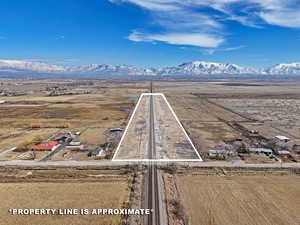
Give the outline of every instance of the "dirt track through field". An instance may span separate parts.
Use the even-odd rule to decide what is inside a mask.
[[[196,150],[193,145],[164,96],[160,94],[156,94],[152,95],[143,95],[138,103],[135,111],[133,114],[128,126],[117,150],[114,160],[149,160],[147,159],[156,160],[199,160]],[[150,157],[148,153],[149,144],[148,140],[150,135],[149,131],[150,125],[150,99],[153,98],[153,109],[154,115],[152,119],[154,128],[154,137],[156,150],[155,155]]]

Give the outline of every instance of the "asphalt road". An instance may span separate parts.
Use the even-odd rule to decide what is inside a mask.
[[[161,210],[163,203],[161,200],[161,194],[164,190],[159,183],[159,174],[157,166],[154,162],[149,162],[147,169],[146,177],[144,186],[145,186],[144,190],[145,196],[144,203],[145,201],[145,207],[152,210],[151,214],[146,216],[144,223],[146,225],[159,225],[164,224],[165,220],[161,219],[166,217],[165,210]],[[154,128],[154,100],[153,96],[150,96],[149,118],[149,122],[150,126],[149,125],[149,129],[148,159],[157,159],[156,150],[156,146]]]
[[[57,153],[69,144],[70,143],[63,143],[59,145],[56,149],[52,151],[46,156],[42,159],[40,160],[41,162],[46,161],[50,159],[51,159],[52,156]]]
[[[23,167],[30,166],[35,167],[33,166],[46,167],[52,166],[61,167],[103,167],[112,166],[110,167],[119,166],[128,166],[132,165],[132,166],[140,164],[147,165],[149,164],[146,162],[139,162],[113,161],[109,160],[85,161],[45,161],[21,160],[13,160],[9,161],[0,161],[0,166],[4,167],[7,166],[18,166]],[[180,166],[201,167],[230,167],[253,168],[300,168],[300,163],[279,163],[257,164],[247,164],[242,161],[229,162],[219,161],[215,161],[213,162],[176,162],[176,165]],[[165,166],[175,164],[170,162],[160,162],[155,164]]]

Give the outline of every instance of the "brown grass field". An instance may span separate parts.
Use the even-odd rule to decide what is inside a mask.
[[[267,176],[255,175],[253,176],[178,176],[176,177],[179,194],[183,202],[185,210],[191,225],[260,225],[296,225],[300,223],[300,218],[299,214],[300,206],[299,202],[300,190],[300,177],[295,175],[277,176]]]
[[[120,216],[82,215],[69,215],[65,216],[53,215],[39,215],[29,216],[9,215],[6,211],[10,208],[32,208],[75,209],[81,209],[85,208],[89,209],[108,208],[122,208],[122,203],[128,199],[128,191],[126,182],[111,182],[103,183],[99,182],[71,183],[48,183],[0,183],[0,190],[1,201],[0,210],[0,224],[3,225],[38,225],[42,224],[47,225],[75,224],[82,225],[86,224],[95,225],[108,225],[106,224],[116,225],[120,223]]]
[[[124,127],[128,114],[124,109],[131,109],[134,103],[128,99],[132,97],[138,97],[140,89],[135,88],[138,84],[111,83],[104,83],[97,81],[95,86],[74,87],[71,91],[76,91],[81,88],[91,92],[88,94],[82,94],[58,96],[47,96],[47,93],[43,90],[48,83],[55,85],[63,85],[64,81],[47,80],[45,81],[35,81],[29,84],[23,81],[21,85],[16,88],[30,92],[26,95],[13,97],[7,96],[0,98],[8,102],[0,105],[0,160],[15,160],[20,153],[10,152],[6,151],[41,134],[46,141],[46,139],[58,133],[73,131],[82,131],[82,136],[77,140],[86,143],[86,148],[90,150],[94,149],[107,141],[107,133],[111,127]],[[69,128],[64,129],[58,128],[45,128],[48,127],[54,127],[65,123],[69,124]],[[31,129],[31,124],[39,124],[42,128],[35,129]],[[79,157],[74,157],[78,160],[87,160],[88,158],[84,155]],[[14,88],[13,81],[11,81],[10,89]],[[63,158],[58,156],[55,160],[63,160]],[[66,83],[71,83],[77,81],[66,81]],[[38,155],[47,155],[38,153]],[[73,157],[68,158],[73,159]]]
[[[248,129],[258,130],[262,136],[269,138],[278,135],[284,135],[293,139],[291,143],[300,144],[299,130],[300,125],[298,116],[300,95],[299,86],[299,81],[292,82],[262,81],[219,81],[215,82],[187,81],[183,82],[165,81],[153,82],[154,92],[164,93],[182,123],[200,152],[206,153],[208,149],[214,149],[217,143],[223,140],[242,137],[239,132],[228,125],[228,123],[237,123]],[[93,149],[106,142],[108,130],[114,127],[125,127],[129,113],[125,111],[133,108],[134,104],[129,98],[137,97],[142,93],[149,91],[149,81],[115,81],[93,80],[91,85],[66,87],[71,91],[85,90],[91,92],[87,94],[80,94],[48,97],[45,88],[52,85],[63,87],[68,84],[76,84],[77,80],[51,80],[18,80],[18,85],[14,85],[16,80],[1,80],[12,89],[27,91],[28,95],[12,97],[0,97],[8,103],[0,104],[0,160],[14,160],[19,155],[14,153],[2,154],[1,153],[31,138],[40,133],[46,138],[63,130],[56,128],[43,128],[36,130],[29,129],[32,122],[49,125],[69,123],[70,127],[67,131],[81,131],[83,136],[78,139],[87,143],[87,149]],[[85,154],[73,157],[71,153],[67,153],[70,157],[63,158],[59,155],[52,159],[59,160],[66,160],[70,159],[81,160],[86,160]]]
[[[36,208],[41,209],[45,208],[56,209],[82,209],[86,208],[91,210],[100,208],[123,208],[128,200],[130,192],[128,177],[120,175],[120,170],[29,170],[1,169],[0,176],[0,196],[1,200],[0,209],[0,224],[3,225],[59,225],[66,224],[83,225],[87,224],[98,225],[108,225],[106,224],[116,225],[121,223],[121,216],[95,215],[26,215],[10,215],[7,211],[11,208]]]
[[[141,93],[149,92],[149,81],[133,81],[90,80],[91,85],[76,85],[78,80],[51,79],[47,80],[36,80],[0,79],[3,88],[7,87],[11,90],[26,91],[26,95],[13,97],[7,96],[0,96],[6,102],[0,105],[0,160],[16,160],[21,153],[8,150],[40,135],[46,139],[65,132],[80,131],[81,135],[76,137],[74,141],[82,141],[86,151],[78,152],[64,148],[53,156],[50,160],[94,160],[96,157],[87,157],[87,152],[109,142],[113,146],[117,144],[121,133],[110,133],[110,128],[125,127],[130,111],[134,106],[133,98],[137,98]],[[189,81],[168,81],[153,81],[154,92],[164,93],[200,153],[205,155],[209,149],[214,149],[217,143],[228,139],[247,138],[241,131],[232,125],[233,122],[250,130],[257,130],[262,137],[271,138],[277,135],[284,135],[293,139],[288,143],[300,144],[300,119],[299,115],[300,103],[300,94],[299,81],[219,81],[215,82]],[[283,169],[267,174],[261,174],[254,170],[248,171],[242,175],[235,171],[227,172],[217,168],[209,169],[205,172],[196,169],[189,174],[184,168],[179,175],[169,174],[170,184],[174,184],[171,194],[167,192],[168,201],[173,194],[173,200],[183,203],[184,211],[191,225],[300,225],[300,201],[300,176],[282,173]],[[116,216],[12,216],[6,211],[11,208],[119,208],[128,200],[130,191],[129,182],[131,175],[123,170],[101,171],[62,169],[44,171],[25,169],[19,172],[11,171],[7,168],[0,168],[0,225],[52,225],[119,224],[121,218]],[[88,94],[79,94],[48,97],[47,87],[58,86],[71,91],[88,91]],[[244,160],[249,163],[269,163],[269,158],[265,156],[249,154]],[[36,160],[42,159],[49,152],[38,152]],[[31,129],[32,122],[42,124],[41,128]],[[69,128],[60,128],[55,125],[69,124]],[[173,212],[173,221],[180,221]],[[171,209],[176,209],[175,204]]]

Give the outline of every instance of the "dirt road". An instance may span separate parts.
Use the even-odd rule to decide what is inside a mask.
[[[57,167],[104,167],[125,166],[136,165],[136,162],[116,161],[107,160],[95,161],[49,161],[43,162],[28,160],[29,161],[21,160],[13,160],[9,161],[0,161],[0,167],[12,166],[27,167],[27,166],[32,167],[52,167],[50,166]],[[177,162],[176,165],[188,166],[193,167],[230,167],[253,168],[300,168],[300,163],[271,163],[265,164],[267,163],[255,164],[248,164],[242,161],[231,162],[223,161],[213,161],[211,162]],[[173,163],[168,162],[159,162],[159,165],[163,165],[167,166]],[[143,162],[138,163],[141,164],[148,164]]]
[[[124,160],[137,161],[141,160],[148,161],[146,160],[173,161],[201,161],[201,158],[186,132],[164,95],[159,93],[142,94],[138,102],[118,147],[113,160]],[[153,153],[155,155],[150,155],[148,149],[152,143],[147,140],[154,140],[155,144],[155,149]]]

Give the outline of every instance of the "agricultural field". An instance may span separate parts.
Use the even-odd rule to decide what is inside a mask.
[[[54,80],[5,80],[3,86],[10,89],[10,93],[26,93],[19,96],[0,96],[4,100],[0,105],[0,160],[15,160],[11,162],[1,162],[4,166],[0,168],[0,198],[4,199],[0,206],[0,223],[7,224],[53,224],[121,224],[123,218],[116,216],[50,216],[18,216],[10,216],[7,212],[8,208],[119,208],[132,207],[143,208],[153,193],[162,193],[156,195],[162,207],[166,206],[168,224],[184,224],[185,219],[191,224],[250,225],[254,224],[271,225],[300,224],[299,211],[300,180],[294,169],[286,169],[299,167],[300,155],[299,129],[299,119],[300,95],[299,82],[235,81],[206,82],[202,81],[176,81],[166,80],[153,82],[153,93],[163,93],[166,97],[205,163],[157,164],[151,171],[147,165],[126,164],[111,160],[139,96],[143,93],[149,92],[150,81],[72,80]],[[162,158],[178,158],[185,154],[187,158],[192,145],[187,146],[178,125],[166,105],[159,99],[153,101],[151,105],[149,100],[141,103],[142,107],[133,123],[133,128],[129,130],[122,158],[130,158],[132,152],[141,159],[149,150],[149,143],[155,144],[155,148]],[[288,142],[272,143],[275,135],[284,135],[292,139]],[[211,157],[210,152],[217,151],[233,152],[229,157]],[[128,217],[125,221],[130,224],[142,224],[143,217]],[[291,155],[280,156],[277,149],[289,149],[293,144],[293,151]],[[270,147],[271,153],[257,153],[249,150]],[[155,181],[156,168],[162,179],[158,178],[159,186],[147,181]],[[22,158],[23,154],[35,152],[34,156]],[[56,143],[53,148],[46,143]],[[150,117],[152,126],[147,126]],[[150,141],[149,129],[153,135]],[[245,170],[242,174],[239,170]]]
[[[240,113],[253,118],[256,120],[266,122],[268,127],[276,129],[270,133],[268,135],[277,135],[285,133],[292,138],[300,139],[300,120],[299,116],[300,106],[300,99],[261,99],[256,99],[214,99],[214,101]],[[257,126],[259,130],[261,130],[259,126]]]
[[[220,145],[237,140],[243,140],[248,146],[255,147],[263,147],[263,145],[253,145],[258,141],[254,139],[251,141],[245,133],[252,131],[257,132],[257,137],[262,140],[266,139],[270,140],[278,135],[286,136],[292,140],[289,143],[289,148],[293,155],[293,161],[300,159],[298,154],[292,151],[294,145],[300,144],[299,130],[300,124],[299,107],[300,91],[298,87],[299,81],[292,82],[242,81],[221,81],[219,82],[162,82],[155,85],[156,89],[166,95],[170,103],[192,139],[200,154],[205,157],[209,149],[218,149]],[[251,156],[249,162],[261,162],[268,161],[263,154],[262,157],[256,156]]]
[[[16,147],[30,141],[38,136],[42,136],[44,141],[60,133],[80,131],[81,135],[74,140],[84,143],[84,149],[88,152],[73,152],[65,147],[48,160],[58,161],[63,160],[95,160],[86,154],[108,143],[113,143],[111,148],[115,148],[121,138],[121,132],[117,134],[109,132],[111,128],[125,128],[130,113],[133,109],[136,101],[141,93],[149,92],[149,81],[138,81],[74,80],[48,80],[4,80],[3,84],[12,91],[23,91],[27,95],[15,96],[0,96],[6,102],[0,105],[0,160],[17,160],[21,153],[9,151],[12,147]],[[253,130],[258,131],[260,136],[267,138],[271,138],[277,135],[283,135],[291,138],[291,145],[300,144],[299,116],[300,98],[299,81],[291,82],[245,81],[221,81],[217,82],[189,81],[180,82],[166,81],[153,81],[154,92],[164,94],[201,155],[206,155],[209,149],[215,149],[220,143],[232,140],[245,138],[244,134],[232,124],[240,125],[246,130]],[[46,153],[37,153],[35,161],[45,157]],[[68,94],[60,95],[66,90]],[[49,93],[56,94],[51,97]],[[264,157],[258,161],[264,161]],[[108,158],[113,154],[111,151]]]
[[[94,215],[69,215],[65,216],[57,215],[31,215],[27,216],[17,215],[9,215],[8,209],[13,208],[64,209],[81,209],[85,208],[89,209],[114,208],[123,208],[128,200],[130,192],[128,176],[122,176],[117,172],[108,170],[88,171],[53,170],[47,171],[16,171],[13,170],[9,171],[1,171],[0,190],[1,205],[0,206],[0,224],[21,225],[29,224],[34,225],[46,224],[53,225],[70,224],[79,225],[83,224],[102,225],[110,224],[115,225],[120,224],[122,219],[120,216]]]
[[[21,80],[5,80],[10,91],[23,91],[26,95],[14,96],[0,96],[6,102],[0,105],[0,160],[15,160],[20,158],[24,151],[10,151],[16,147],[25,146],[25,150],[29,150],[34,144],[33,139],[40,138],[43,143],[56,136],[65,132],[81,132],[82,136],[80,136],[75,140],[83,143],[86,151],[92,150],[104,144],[112,138],[117,142],[119,137],[111,137],[109,133],[110,129],[116,127],[124,127],[130,111],[134,105],[134,101],[129,99],[139,97],[139,91],[142,91],[143,85],[137,88],[137,84],[115,83],[107,83],[104,81],[96,81],[90,82],[71,80],[35,80],[31,81]],[[92,158],[87,157],[85,153],[76,153],[74,157],[74,152],[66,149],[52,159],[57,160],[87,160]],[[36,152],[35,156],[35,160],[41,160],[50,152]],[[52,89],[61,91],[56,95],[50,96]],[[64,95],[60,89],[69,91]]]
[[[300,223],[300,217],[299,215],[300,205],[298,200],[300,195],[300,177],[295,175],[276,176],[272,175],[266,176],[257,175],[247,176],[198,176],[178,175],[176,179],[179,194],[189,221],[191,225],[206,224],[226,225],[241,224],[280,225],[296,225]]]
[[[18,146],[22,146],[24,143],[32,141],[35,138],[40,137],[45,140],[46,140],[50,137],[55,134],[60,130],[56,128],[46,128],[37,130],[33,130],[17,128],[18,129],[9,129],[11,130],[7,131],[11,133],[6,133],[2,136],[0,136],[0,160],[13,160],[18,159],[18,156],[22,154],[22,152],[18,152],[8,151],[12,148]],[[46,152],[38,152],[40,153],[36,153],[36,160],[40,159],[48,153]],[[0,128],[0,130],[4,131],[6,129],[4,128]]]
[[[193,140],[197,148],[201,152],[206,152],[210,148],[214,148],[214,145],[218,142],[228,138],[239,138],[240,134],[227,125],[224,121],[247,121],[247,119],[233,112],[225,110],[223,108],[215,106],[213,103],[208,102],[206,98],[201,98],[191,93],[177,94],[176,95],[167,93],[167,97],[170,103],[173,107],[180,120],[188,132],[190,136]],[[186,93],[189,90],[185,90]]]

